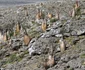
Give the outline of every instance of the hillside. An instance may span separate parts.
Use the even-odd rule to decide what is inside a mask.
[[[12,7],[4,7],[0,8],[0,70],[85,70],[85,1],[83,0],[79,0],[78,2],[75,0],[49,0],[51,1],[27,5]],[[54,60],[54,63],[51,63],[52,60]],[[52,59],[49,58],[53,57],[52,58]]]

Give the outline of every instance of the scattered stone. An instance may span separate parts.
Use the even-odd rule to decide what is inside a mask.
[[[85,41],[84,37],[85,33],[85,20],[84,11],[82,12],[83,7],[84,9],[84,4],[85,2],[81,0],[79,0],[79,2],[81,9],[81,13],[79,17],[81,18],[77,19],[75,18],[77,17],[72,18],[69,16],[69,12],[71,8],[72,9],[75,3],[75,1],[65,0],[53,0],[46,3],[42,4],[28,5],[14,7],[6,8],[1,8],[0,11],[0,30],[2,31],[7,29],[10,31],[10,35],[9,35],[11,39],[10,40],[10,45],[8,44],[9,42],[5,43],[1,43],[0,46],[0,70],[44,70],[43,66],[42,65],[43,60],[45,60],[47,56],[48,53],[51,52],[51,45],[53,48],[53,53],[55,56],[55,65],[47,69],[48,70],[85,70],[85,63],[81,63],[84,62],[85,62]],[[28,46],[24,46],[23,43],[23,38],[24,30],[26,29],[28,34],[31,35],[32,39],[29,44]],[[66,50],[62,53],[60,53],[59,40],[59,39],[63,37],[66,43]],[[15,37],[14,36],[14,25],[18,22],[19,22],[21,26],[21,29],[20,34]],[[55,11],[58,10],[59,12],[59,20],[53,19],[48,19],[47,16],[47,12],[52,13],[52,17],[54,18],[57,12]],[[42,13],[45,14],[41,17],[45,16],[44,17],[43,19],[38,19],[35,18],[37,13],[37,8],[39,8],[41,10],[40,14]],[[41,24],[43,21],[44,18],[46,20],[47,24],[47,28],[45,32],[42,32],[41,25]],[[16,57],[11,59],[16,59],[15,62],[11,63],[10,64],[7,60],[11,57],[10,56],[14,54],[16,54]],[[25,12],[25,10],[23,10],[27,8],[27,12],[29,12],[29,13],[26,17]],[[33,37],[31,33],[35,34],[33,35]],[[70,38],[68,41],[68,37]],[[22,59],[19,57],[23,57]],[[2,33],[3,35],[3,32]],[[18,60],[20,61],[17,61]]]
[[[14,50],[18,50],[22,45],[22,44],[21,40],[15,39],[12,40],[11,49]]]

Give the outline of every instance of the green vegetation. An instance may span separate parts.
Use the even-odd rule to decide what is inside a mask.
[[[81,10],[80,6],[77,10],[76,8],[76,15],[81,15]]]
[[[20,33],[16,31],[12,34],[14,35],[18,35]]]
[[[45,18],[45,14],[43,12],[41,16],[43,17],[40,18],[44,19]]]
[[[14,63],[16,61],[20,61],[22,58],[16,56],[16,54],[12,54],[9,58],[7,62],[8,63]]]
[[[23,57],[24,59],[24,55],[29,53],[28,52],[27,50],[25,51],[18,57],[22,59]]]
[[[81,39],[84,39],[85,37],[84,35],[78,37]]]
[[[55,18],[51,18],[53,19],[50,19],[51,24],[52,23],[57,21],[57,19]]]
[[[34,21],[32,21],[32,23],[33,25],[38,24]]]
[[[31,38],[38,37],[39,37],[40,33],[36,31],[33,31],[28,33],[30,34]]]
[[[31,38],[38,37],[39,37],[40,33],[41,32],[37,32],[35,29],[37,27],[32,27],[28,33],[31,37]]]
[[[75,70],[73,68],[69,68],[69,70]]]
[[[0,50],[1,49],[5,46],[0,46]]]
[[[65,39],[67,40],[65,41],[68,41],[69,44],[72,44],[73,37],[69,37]]]
[[[10,36],[11,38],[14,34],[14,32],[10,32]]]
[[[83,54],[79,56],[82,58],[85,58],[85,54]]]
[[[77,20],[79,20],[81,16],[81,9],[80,6],[77,10],[76,8],[76,12],[75,15]]]
[[[17,62],[21,61],[24,57],[25,54],[28,54],[28,51],[27,50],[25,51],[21,54],[18,56],[17,57],[15,53],[11,55],[8,57],[7,58],[6,62],[5,60],[3,66],[7,64],[16,62],[17,60]]]

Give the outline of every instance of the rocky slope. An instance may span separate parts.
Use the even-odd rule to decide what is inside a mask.
[[[0,41],[2,41],[0,45],[0,66],[1,70],[85,70],[85,21],[85,1],[83,0],[82,1],[80,0],[78,9],[74,15],[75,16],[71,16],[69,12],[72,11],[76,2],[75,0],[71,1],[72,0],[54,0],[44,3],[40,3],[33,5],[28,5],[13,7],[5,8],[1,8],[0,11],[0,30],[2,33],[3,35],[8,29],[9,33],[8,34],[9,40],[8,40],[4,42],[1,38]],[[53,52],[55,63],[55,64],[45,69],[44,65],[43,65],[45,61],[48,57],[50,55],[48,55],[51,51],[53,48]],[[30,43],[26,46],[24,44],[24,40],[23,42],[24,36],[24,31],[26,30],[31,39]],[[62,37],[63,38],[66,46],[65,46],[66,48],[64,52],[62,54],[60,51],[60,46],[59,41]],[[15,27],[18,22],[21,26],[20,33],[16,33],[16,35],[14,35],[14,33]],[[42,18],[38,19],[40,20],[36,19],[37,10],[40,9],[42,12]],[[47,26],[47,27],[46,31],[43,31],[41,27],[42,24],[44,20],[46,20]],[[52,18],[48,18],[47,16],[48,12],[52,14],[53,15]],[[56,14],[59,14],[59,19],[57,19],[55,18]],[[26,13],[27,10],[27,15]]]

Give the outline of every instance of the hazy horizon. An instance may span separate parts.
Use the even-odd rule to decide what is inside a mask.
[[[45,0],[0,0],[0,6],[6,6],[19,5],[26,4],[39,2],[42,1],[47,1]]]

